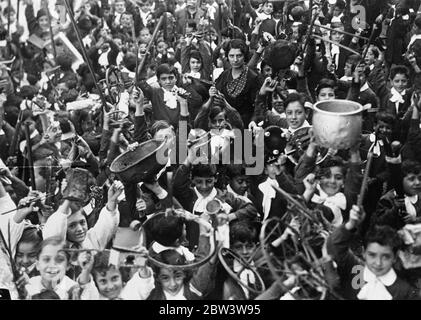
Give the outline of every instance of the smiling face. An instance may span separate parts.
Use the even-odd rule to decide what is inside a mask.
[[[173,296],[180,292],[181,289],[183,288],[185,276],[184,272],[180,270],[175,271],[169,269],[163,268],[161,268],[159,272],[158,279],[161,285],[163,290]]]
[[[268,15],[271,15],[273,12],[273,4],[269,2],[266,2],[263,6],[263,12]]]
[[[49,30],[49,27],[48,18],[45,14],[44,16],[41,16],[38,20],[39,27],[44,31],[44,32]]]
[[[81,244],[85,239],[88,228],[87,222],[85,217],[80,210],[77,212],[69,216],[67,220],[68,225],[67,230],[67,240],[73,242]]]
[[[410,196],[413,196],[421,193],[421,173],[417,174],[413,173],[408,173],[403,179],[403,188],[405,193]]]
[[[390,246],[383,246],[377,243],[369,243],[363,255],[368,269],[372,272],[378,277],[382,276],[389,272],[392,267],[395,260],[395,254]]]
[[[290,103],[286,107],[286,119],[289,126],[292,130],[295,130],[301,127],[304,123],[306,119],[306,115],[304,107],[299,101],[295,101]]]
[[[320,180],[320,186],[323,191],[329,196],[333,196],[342,190],[342,189],[344,185],[344,177],[343,172],[341,167],[331,167],[329,168],[328,169],[327,174],[323,175]]]
[[[109,269],[105,272],[94,272],[95,282],[97,286],[99,293],[110,300],[118,298],[123,288],[123,283],[121,275],[119,271],[112,264]]]
[[[42,250],[40,254],[36,265],[37,269],[40,273],[42,280],[43,285],[47,288],[53,288],[64,278],[67,267],[68,260],[66,254],[62,251],[63,247],[62,245],[54,245],[50,244],[45,246]]]
[[[115,9],[116,13],[122,14],[126,10],[125,3],[124,1],[120,1],[115,3]]]
[[[37,253],[38,253],[36,244],[31,242],[20,242],[18,245],[15,260],[18,270],[23,267],[23,268],[27,269],[36,263],[37,259]]]
[[[239,241],[235,241],[232,245],[231,248],[233,251],[247,261],[248,260],[249,260],[252,255],[254,250],[256,246],[256,244],[250,241],[244,242]]]
[[[194,177],[192,181],[195,186],[200,194],[204,197],[208,196],[212,191],[214,187],[216,181],[215,177]]]

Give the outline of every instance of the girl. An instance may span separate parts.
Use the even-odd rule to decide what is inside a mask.
[[[53,290],[61,299],[66,300],[70,298],[74,288],[79,284],[65,275],[68,266],[69,258],[67,254],[64,250],[64,242],[59,237],[53,237],[44,240],[41,244],[39,249],[36,267],[40,274],[40,275],[31,278],[25,288],[29,298],[46,290]],[[82,290],[81,299],[88,300],[94,295],[95,289],[88,284],[87,286],[82,285],[80,286]]]

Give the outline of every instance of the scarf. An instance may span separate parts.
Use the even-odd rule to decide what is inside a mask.
[[[331,47],[331,55],[334,60],[334,61],[336,68],[337,68],[339,64],[339,60],[340,50],[339,46],[332,44]]]
[[[391,91],[392,96],[390,99],[391,102],[395,103],[396,113],[398,113],[399,109],[399,104],[404,103],[405,101],[403,97],[406,93],[406,90],[405,90],[401,93],[400,93],[394,88],[392,88]]]
[[[162,87],[164,94],[164,101],[167,107],[171,109],[176,109],[177,107],[177,98],[175,94],[174,93],[163,88]]]
[[[248,195],[247,190],[243,196],[241,195],[240,195],[233,190],[230,185],[227,185],[227,191],[235,196],[235,197],[240,199],[246,202],[247,203],[252,203],[250,199],[249,200]]]
[[[303,125],[296,129],[292,129],[290,126],[287,130],[287,131],[292,134],[293,134],[297,131],[303,128],[311,127],[311,126],[306,119],[304,123],[303,124]],[[282,130],[285,131],[285,129]]]
[[[107,67],[109,64],[108,58],[108,54],[111,50],[111,48],[110,47],[107,51],[103,52],[100,53],[98,60],[99,65],[104,66],[102,67]]]
[[[195,72],[191,71],[191,72],[187,74],[196,79],[200,79],[201,77],[201,73],[199,72]]]
[[[241,284],[244,284],[250,286],[250,284],[255,284],[256,282],[255,276],[253,272],[252,271],[248,269],[244,269],[242,264],[236,260],[234,260],[233,265],[233,271],[236,273],[240,272],[239,277],[241,281],[240,285],[245,294],[247,300],[250,296],[249,294],[249,290]],[[250,265],[253,266],[253,262],[251,262]]]
[[[312,202],[319,204],[322,204],[327,207],[331,209],[334,215],[334,218],[332,222],[333,226],[337,227],[341,225],[343,221],[342,210],[345,210],[347,204],[345,195],[341,192],[339,192],[333,196],[329,196],[321,189],[319,185],[316,185],[320,195],[315,194],[312,199]]]
[[[272,199],[276,198],[276,192],[274,188],[271,186],[274,186],[279,187],[279,183],[276,179],[272,179],[268,177],[266,181],[260,184],[259,185],[259,189],[263,194],[263,199],[262,204],[264,216],[262,222],[266,220],[270,212]]]
[[[195,214],[196,212],[200,213],[204,213],[206,210],[206,206],[208,202],[212,200],[217,196],[217,191],[215,187],[207,197],[203,197],[198,191],[196,187],[195,186],[194,190],[196,194],[197,198],[197,199],[194,204],[192,212]]]
[[[411,216],[416,217],[417,215],[416,209],[414,205],[418,200],[418,195],[410,196],[405,195],[405,199],[404,200],[406,212]]]
[[[392,300],[393,298],[392,296],[386,288],[386,286],[390,286],[396,281],[397,277],[393,267],[389,272],[382,276],[378,277],[368,269],[367,265],[363,272],[363,278],[366,283],[359,292],[357,296],[359,300]]]
[[[384,144],[382,140],[378,139],[376,142],[376,139],[375,134],[370,134],[369,137],[369,139],[372,144],[370,147],[370,149],[373,148],[373,152],[376,157],[380,156],[381,154],[381,148]]]
[[[243,70],[239,77],[236,79],[231,80],[227,85],[227,91],[229,95],[233,98],[237,98],[242,92],[246,86],[248,70],[248,69],[247,65]]]

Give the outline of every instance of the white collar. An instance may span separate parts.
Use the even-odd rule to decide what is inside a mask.
[[[251,201],[248,197],[248,195],[247,190],[243,196],[238,194],[238,193],[235,192],[229,184],[227,186],[227,191],[233,194],[235,197],[240,199],[248,203],[251,203]]]
[[[179,292],[177,294],[173,295],[170,293],[164,290],[163,291],[166,298],[166,300],[187,300],[185,296],[184,295],[184,285]]]
[[[171,109],[176,109],[177,107],[177,99],[176,95],[172,92],[165,89],[166,88],[161,87],[164,93],[164,101],[167,107]]]
[[[299,130],[303,128],[311,127],[311,126],[306,119],[302,126],[296,129],[292,129],[290,126],[288,129],[288,131],[293,134],[294,133]]]
[[[360,92],[363,92],[369,89],[369,86],[367,82],[360,88]]]
[[[207,197],[203,197],[198,191],[196,187],[194,189],[197,199],[194,204],[193,209],[193,213],[197,212],[202,213],[206,211],[206,206],[208,202],[212,200],[217,196],[217,192],[216,188],[213,188],[211,192]]]
[[[397,275],[392,267],[387,274],[377,277],[366,265],[363,272],[363,279],[366,283],[357,295],[358,299],[363,300],[391,300],[394,298],[386,288],[392,285],[396,281]]]
[[[373,64],[369,66],[371,72],[375,67],[375,64]]]

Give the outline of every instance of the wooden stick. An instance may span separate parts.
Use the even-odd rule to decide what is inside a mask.
[[[352,37],[355,37],[362,40],[367,41],[369,40],[369,38],[357,35],[344,31],[330,28],[326,26],[322,25],[318,25],[317,27],[322,28],[327,30],[336,32],[341,33],[345,35],[348,35]]]
[[[46,10],[49,27],[49,31],[51,40],[51,43],[53,51],[54,61],[55,65],[57,65],[57,60],[56,62],[57,57],[57,53],[55,44],[54,39],[53,31],[52,29],[50,13],[48,6],[48,2],[45,2],[45,10]]]
[[[352,53],[361,57],[361,54],[354,50],[346,46],[336,42],[328,39],[324,39],[323,37],[317,35],[313,35],[313,37],[329,43],[335,45],[344,49]]]
[[[33,190],[36,190],[36,186],[35,177],[33,158],[32,151],[32,145],[30,140],[30,136],[29,125],[30,124],[26,123],[25,126],[26,145],[27,151],[27,156],[30,173],[31,186]]]
[[[159,20],[155,28],[150,41],[146,49],[146,53],[144,57],[141,61],[138,66],[138,70],[136,70],[136,80],[137,78],[137,73],[141,72],[146,61],[147,55],[147,54],[150,50],[154,42],[160,28],[164,20],[164,15],[162,15]],[[135,58],[138,59],[138,57]]]
[[[100,96],[103,106],[103,108],[107,111],[108,108],[105,96],[103,92],[99,86],[98,81],[95,75],[95,73],[91,64],[91,62],[88,56],[84,45],[79,31],[77,27],[76,22],[74,18],[73,13],[70,6],[68,2],[68,0],[64,0],[64,3],[69,14],[70,19],[77,38],[82,51],[83,58],[84,58],[87,65],[92,76],[93,77],[95,86]]]

